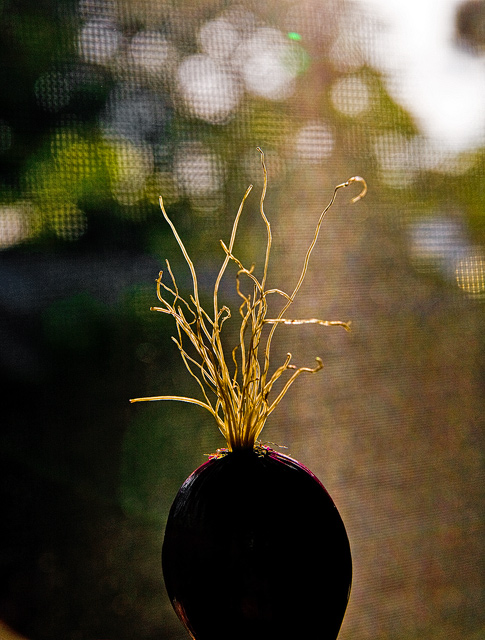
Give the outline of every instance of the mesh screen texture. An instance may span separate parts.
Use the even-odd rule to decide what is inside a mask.
[[[148,310],[157,304],[155,282],[168,257],[182,292],[191,289],[190,273],[157,204],[160,194],[199,272],[201,295],[211,308],[211,290],[224,255],[218,239],[227,243],[236,211],[249,183],[255,186],[242,217],[235,254],[261,273],[267,236],[258,211],[263,178],[257,146],[264,150],[269,180],[265,209],[274,233],[269,285],[291,293],[295,286],[320,213],[337,185],[358,174],[366,179],[370,190],[362,202],[350,204],[359,186],[342,190],[326,219],[291,317],[351,321],[352,331],[313,325],[280,327],[274,347],[275,367],[291,352],[296,365],[311,366],[321,356],[324,371],[299,379],[263,430],[263,441],[285,446],[322,480],[339,508],[347,528],[354,559],[354,584],[340,640],[477,640],[484,637],[484,377],[485,225],[484,136],[485,100],[473,99],[476,130],[463,127],[469,113],[451,110],[452,96],[483,82],[484,2],[444,3],[441,19],[450,37],[435,44],[436,58],[424,59],[430,85],[449,69],[448,98],[426,113],[419,100],[430,89],[409,72],[420,66],[394,45],[391,15],[378,13],[377,5],[328,0],[200,0],[27,0],[2,4],[0,130],[0,367],[4,400],[0,446],[3,514],[0,595],[0,636],[31,640],[180,639],[186,637],[165,593],[159,558],[163,531],[171,502],[185,477],[223,442],[211,417],[199,407],[177,403],[129,404],[128,398],[163,394],[198,395],[170,337],[175,330],[169,318]],[[426,1],[411,14],[415,47],[434,36]],[[238,316],[234,269],[224,282],[220,293]]]

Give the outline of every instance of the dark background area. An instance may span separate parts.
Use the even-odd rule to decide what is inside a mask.
[[[170,338],[174,330],[169,318],[148,310],[156,301],[155,279],[168,257],[182,291],[191,287],[188,270],[157,205],[161,194],[198,270],[203,297],[208,300],[223,256],[218,239],[227,239],[241,198],[249,182],[255,185],[243,218],[235,254],[246,264],[262,265],[266,237],[257,211],[262,178],[257,145],[265,150],[269,177],[266,209],[275,236],[270,285],[292,292],[318,216],[336,184],[362,174],[370,185],[366,200],[350,205],[359,188],[342,190],[326,221],[293,316],[352,321],[353,333],[313,326],[281,327],[273,365],[290,350],[296,363],[311,366],[318,355],[326,364],[322,373],[298,381],[263,433],[263,440],[287,446],[289,453],[311,468],[328,488],[346,523],[354,557],[354,587],[340,638],[368,640],[478,640],[484,635],[484,415],[485,185],[483,141],[459,150],[430,145],[416,118],[392,97],[386,75],[372,62],[382,25],[358,4],[329,1],[286,1],[4,0],[0,5],[0,365],[3,413],[0,430],[1,507],[0,620],[29,640],[181,640],[186,637],[167,600],[160,565],[160,549],[169,506],[185,477],[223,442],[209,416],[197,407],[176,403],[129,404],[129,397],[197,393]],[[485,4],[462,2],[453,16],[456,49],[477,60],[485,54]],[[224,281],[223,295],[234,304],[234,271]]]

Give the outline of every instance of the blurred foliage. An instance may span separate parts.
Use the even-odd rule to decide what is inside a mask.
[[[430,145],[412,116],[389,94],[384,73],[373,65],[372,44],[377,27],[353,3],[328,1],[202,2],[167,0],[4,0],[0,5],[0,186],[1,370],[5,409],[0,442],[4,515],[0,597],[0,618],[32,640],[154,639],[185,638],[164,594],[159,559],[164,524],[173,496],[188,473],[223,442],[208,417],[176,403],[129,405],[129,397],[194,392],[171,339],[171,319],[148,310],[156,303],[155,280],[168,256],[182,290],[190,287],[190,275],[157,205],[160,193],[199,270],[202,297],[208,296],[223,255],[217,240],[227,237],[246,185],[256,184],[240,227],[237,256],[250,265],[266,244],[257,206],[262,178],[257,145],[265,150],[270,184],[266,205],[274,221],[275,251],[283,266],[273,274],[287,285],[300,259],[296,251],[333,186],[356,174],[364,175],[370,186],[367,206],[358,221],[343,214],[337,231],[329,231],[329,250],[317,258],[312,300],[318,305],[322,279],[327,281],[325,311],[355,315],[359,329],[340,371],[341,339],[323,344],[336,382],[359,376],[350,402],[341,402],[337,383],[328,383],[325,405],[318,399],[317,411],[332,423],[332,410],[338,411],[343,440],[355,455],[370,456],[370,446],[345,433],[345,425],[362,416],[384,416],[388,399],[394,421],[411,411],[420,423],[428,395],[438,423],[441,391],[401,390],[399,370],[391,388],[393,366],[419,367],[427,349],[437,348],[432,373],[440,390],[452,348],[467,336],[453,314],[462,314],[474,357],[484,350],[474,331],[485,293],[484,148],[454,154]],[[346,632],[364,639],[474,638],[481,623],[454,611],[460,597],[419,582],[432,605],[437,601],[453,620],[439,628],[432,613],[404,614],[407,626],[400,619],[398,577],[392,577],[395,601],[369,588],[369,598],[379,597],[379,615],[365,611],[369,601],[358,590],[356,605],[359,615]],[[461,11],[460,36],[481,50],[479,24],[468,18],[481,2]],[[370,567],[380,539],[368,532],[363,517],[358,532]],[[382,406],[368,408],[374,394],[364,389],[370,370],[379,381]],[[280,442],[285,440],[293,412],[281,414]],[[350,495],[356,495],[355,465],[348,472]],[[414,450],[414,421],[402,450]],[[233,282],[224,285],[220,295],[234,301]],[[377,444],[395,439],[383,426]],[[462,414],[462,407],[455,404],[448,414]],[[389,557],[400,554],[384,542]],[[353,455],[339,457],[344,468]],[[318,436],[309,428],[308,441]]]

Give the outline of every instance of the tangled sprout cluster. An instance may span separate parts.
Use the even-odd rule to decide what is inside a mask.
[[[294,381],[304,372],[314,373],[322,368],[322,361],[317,357],[315,367],[297,367],[291,363],[292,355],[288,353],[284,362],[270,375],[270,352],[275,329],[280,324],[316,324],[326,326],[340,326],[350,331],[349,324],[341,321],[328,321],[316,319],[287,319],[286,313],[300,289],[306,275],[311,254],[317,241],[322,221],[335,200],[338,190],[355,182],[362,183],[362,192],[351,200],[355,203],[365,195],[367,188],[364,178],[356,176],[335,187],[332,198],[321,214],[316,227],[313,239],[307,251],[300,276],[291,294],[278,289],[267,289],[266,285],[272,241],[271,227],[264,211],[264,203],[267,186],[267,174],[263,151],[259,149],[264,178],[260,202],[260,215],[266,227],[267,240],[264,265],[261,280],[254,275],[254,265],[247,269],[233,253],[237,230],[246,199],[252,188],[251,184],[246,191],[236,214],[228,246],[221,240],[225,258],[214,284],[212,315],[201,307],[196,270],[176,229],[166,212],[160,196],[160,206],[188,265],[192,277],[193,291],[188,300],[181,296],[168,260],[166,264],[171,283],[164,284],[161,271],[157,280],[157,296],[162,306],[152,307],[152,310],[171,315],[176,322],[177,336],[173,337],[186,367],[200,387],[203,399],[168,395],[132,399],[131,402],[164,400],[177,400],[202,406],[212,414],[227,443],[229,450],[253,448],[269,416],[278,405]],[[218,294],[221,281],[229,262],[235,263],[238,269],[236,280],[237,293],[242,300],[239,310],[241,318],[238,343],[231,352],[232,364],[229,369],[221,338],[223,324],[232,314],[226,305],[219,307]],[[283,301],[282,308],[276,318],[267,318],[269,295],[279,295]],[[276,382],[286,374],[288,378],[275,398],[271,393]],[[241,283],[243,277],[252,285],[252,293],[244,293]],[[272,325],[267,336],[263,338],[264,325]],[[193,345],[192,356],[186,348],[187,339]],[[172,301],[165,299],[168,293]]]

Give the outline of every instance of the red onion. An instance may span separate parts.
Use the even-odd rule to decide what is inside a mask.
[[[261,444],[258,439],[267,419],[278,405],[291,385],[302,373],[319,371],[323,366],[319,357],[314,368],[293,366],[289,352],[285,361],[271,373],[270,364],[271,341],[278,324],[314,324],[350,328],[347,322],[314,319],[295,320],[284,317],[303,282],[323,218],[335,199],[338,190],[355,182],[363,183],[363,190],[352,202],[364,196],[367,188],[363,178],[355,177],[335,187],[332,199],[320,216],[297,283],[292,293],[265,288],[272,240],[270,224],[264,211],[267,177],[263,154],[260,149],[264,180],[259,212],[268,232],[263,272],[260,280],[236,258],[233,251],[239,219],[252,186],[245,193],[235,220],[229,244],[221,243],[226,256],[214,286],[212,315],[203,309],[200,302],[196,270],[160,198],[161,209],[174,234],[191,272],[194,290],[188,301],[181,297],[168,260],[166,265],[172,284],[162,283],[162,271],[157,280],[157,296],[162,305],[152,309],[170,315],[176,320],[177,334],[174,338],[188,371],[198,381],[203,399],[177,396],[138,398],[131,401],[176,400],[199,405],[212,414],[227,443],[227,449],[220,450],[186,480],[175,499],[168,518],[162,554],[163,572],[168,593],[177,614],[193,638],[201,640],[282,640],[299,638],[336,640],[350,594],[352,567],[349,543],[343,522],[330,496],[317,478],[300,463]],[[237,265],[237,292],[241,298],[239,344],[231,351],[232,369],[228,365],[221,338],[222,326],[232,313],[226,306],[219,307],[218,296],[220,282],[230,261]],[[276,318],[267,318],[269,295],[281,296],[284,302]],[[243,276],[253,289],[245,294],[241,283]],[[280,392],[273,398],[274,384],[283,381]],[[267,324],[270,328],[266,336],[262,334]],[[166,300],[167,291],[173,302]]]
[[[163,570],[167,590],[176,613],[196,640],[293,640],[301,638],[335,639],[341,625],[350,592],[352,569],[350,549],[344,525],[332,500],[319,480],[299,462],[277,452],[262,448],[258,451],[245,450],[232,452],[204,463],[183,484],[172,506],[167,524],[162,554]]]

